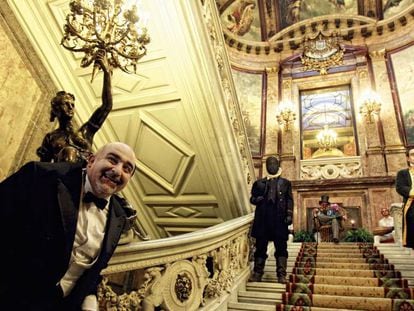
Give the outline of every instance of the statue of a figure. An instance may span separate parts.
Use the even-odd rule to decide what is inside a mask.
[[[94,135],[101,127],[111,110],[113,105],[111,81],[111,73],[109,65],[107,61],[105,52],[103,49],[96,54],[95,66],[99,66],[104,73],[102,95],[102,102],[101,106],[97,108],[87,122],[82,125],[78,130],[75,130],[72,122],[74,114],[75,104],[75,99],[74,95],[63,91],[58,92],[55,97],[51,100],[51,110],[50,121],[53,122],[56,118],[58,119],[59,127],[51,132],[47,133],[44,138],[42,144],[37,150],[37,154],[41,161],[50,162],[79,162],[85,160],[91,153],[91,149]]]

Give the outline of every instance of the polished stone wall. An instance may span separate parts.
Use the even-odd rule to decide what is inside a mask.
[[[2,65],[0,71],[0,132],[2,137],[0,141],[0,181],[4,179],[23,164],[31,160],[38,160],[35,151],[40,144],[44,134],[54,125],[49,122],[49,101],[55,89],[47,73],[36,56],[14,17],[6,4],[2,2],[0,6],[0,60]]]

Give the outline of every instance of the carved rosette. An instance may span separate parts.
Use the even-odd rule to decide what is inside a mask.
[[[195,267],[193,263],[187,260],[183,260],[174,263],[167,268],[165,275],[162,281],[163,283],[163,289],[162,291],[163,301],[161,305],[164,309],[181,311],[188,310],[196,310],[203,302],[203,294],[205,282],[199,282],[199,277],[203,278],[207,278],[207,274],[199,275],[199,270]]]
[[[176,295],[180,302],[184,302],[190,298],[193,286],[193,285],[190,278],[185,274],[178,274],[177,277],[175,284],[175,291]]]

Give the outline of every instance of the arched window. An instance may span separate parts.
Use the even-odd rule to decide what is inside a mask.
[[[349,85],[343,85],[332,87],[300,91],[301,115],[302,151],[302,159],[356,156],[358,153],[355,131],[354,113],[352,107],[351,91]]]

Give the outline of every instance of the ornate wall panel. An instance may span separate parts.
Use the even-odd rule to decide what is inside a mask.
[[[249,147],[238,145],[241,139],[233,130],[244,134],[243,124],[237,123],[238,111],[232,111],[232,120],[227,114],[231,101],[236,100],[234,86],[228,82],[224,88],[220,83],[224,78],[223,73],[230,70],[224,49],[219,49],[221,37],[215,37],[217,49],[213,50],[210,40],[213,29],[208,29],[203,17],[209,9],[210,19],[216,18],[215,24],[219,25],[215,12],[195,1],[142,1],[143,9],[150,13],[148,28],[151,39],[146,56],[139,62],[137,74],[128,74],[115,70],[113,76],[114,107],[107,120],[93,140],[96,148],[108,141],[121,140],[131,145],[136,152],[138,170],[124,194],[136,209],[143,226],[152,238],[174,235],[213,225],[243,214],[250,209],[248,198],[249,169],[250,161],[243,153],[248,153]],[[62,28],[68,8],[69,0],[26,1],[10,0],[10,5],[57,87],[75,94],[77,107],[76,121],[86,120],[101,102],[102,72],[90,83],[92,68],[80,68],[80,55],[73,54],[59,45],[62,35]]]
[[[414,75],[414,57],[412,56],[414,51],[414,45],[409,46],[411,47],[390,54],[390,57],[393,70],[393,75],[395,76],[396,88],[399,102],[399,106],[402,120],[403,132],[406,145],[414,146],[414,109],[412,103],[412,99],[414,95],[413,85]]]

